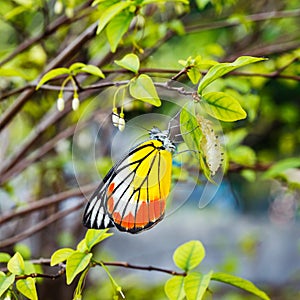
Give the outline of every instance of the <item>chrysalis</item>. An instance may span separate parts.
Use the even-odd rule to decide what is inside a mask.
[[[202,149],[206,160],[206,163],[210,171],[212,176],[214,176],[220,167],[222,163],[223,159],[223,155],[224,155],[221,143],[213,128],[212,122],[202,117],[197,116],[197,118],[203,134],[203,136],[200,143]]]

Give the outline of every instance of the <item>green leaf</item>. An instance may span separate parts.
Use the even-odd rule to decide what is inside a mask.
[[[168,28],[175,32],[178,35],[184,35],[185,33],[185,28],[181,20],[177,19],[174,19],[168,23]]]
[[[86,245],[89,252],[92,248],[92,247],[109,237],[113,235],[113,233],[108,233],[106,232],[110,229],[108,228],[103,230],[89,229],[87,232],[85,238]]]
[[[106,0],[94,0],[92,4],[92,7],[104,2],[109,2]],[[113,3],[112,0],[111,2]]]
[[[130,13],[125,13],[125,12],[121,14],[112,19],[112,21],[107,25],[106,29],[106,33],[108,41],[110,45],[111,49],[111,50],[114,54],[124,34],[127,32],[131,22],[134,16],[134,14]]]
[[[193,84],[197,84],[199,81],[201,77],[201,73],[199,69],[195,67],[191,67],[187,72],[187,74],[189,78]]]
[[[195,113],[193,103],[190,102],[183,107],[180,114],[180,128],[181,134],[188,148],[193,151],[197,151],[201,152],[200,143],[200,142],[202,138],[202,132],[200,128],[197,120],[195,116]]]
[[[211,0],[196,0],[196,4],[197,6],[200,10],[204,9],[207,4],[211,2]]]
[[[29,277],[25,279],[21,279],[16,282],[16,286],[19,292],[21,293],[28,298],[32,300],[38,300],[38,298],[34,279],[30,277]]]
[[[69,72],[74,74],[75,75],[80,71],[87,65],[81,62],[75,62],[77,63],[73,63],[69,68]]]
[[[131,1],[127,1],[123,2],[119,2],[111,6],[107,9],[104,11],[99,20],[99,22],[97,30],[97,34],[99,34],[110,21],[123,10],[133,4]]]
[[[256,154],[254,150],[248,146],[242,145],[240,146],[238,146],[229,150],[229,155],[231,160],[236,163],[245,166],[252,166],[255,164],[256,160]]]
[[[158,107],[161,105],[161,100],[160,100],[155,87],[152,80],[148,75],[142,74],[136,79],[135,79],[130,82],[129,91],[132,97],[148,103]]]
[[[247,115],[237,100],[231,96],[222,92],[211,92],[203,95],[203,99],[209,106],[206,112],[215,118],[227,122],[231,122],[246,118]]]
[[[248,132],[246,128],[240,128],[236,130],[231,130],[230,132],[226,133],[226,146],[229,148],[234,148],[238,146],[245,138],[248,134]]]
[[[75,252],[76,251],[70,248],[63,248],[56,251],[52,254],[51,259],[50,265],[53,266],[58,264],[62,262],[67,260],[67,259],[71,254]]]
[[[68,285],[72,283],[76,276],[87,267],[92,257],[92,253],[83,253],[78,251],[74,251],[67,259],[66,266],[66,273],[67,283]]]
[[[31,251],[29,247],[25,244],[21,243],[16,243],[18,244],[15,244],[14,248],[14,252],[19,252],[23,258],[23,259],[27,260],[25,259],[30,259],[31,255]]]
[[[46,73],[41,79],[36,87],[36,91],[37,90],[46,82],[58,76],[66,74],[69,74],[69,69],[65,68],[56,68]]]
[[[254,170],[253,170],[246,169],[242,170],[240,174],[241,174],[241,176],[247,180],[249,182],[253,183],[255,182],[257,178],[256,173]]]
[[[164,3],[169,1],[170,2],[177,2],[182,3],[187,5],[189,4],[189,0],[143,0],[142,4],[145,5],[147,5],[153,3]]]
[[[205,88],[211,83],[217,79],[232,71],[236,69],[247,65],[253,63],[265,60],[265,58],[261,58],[246,56],[241,56],[233,62],[231,63],[221,63],[217,64],[210,68],[206,75],[203,78],[198,87],[198,93],[201,94],[204,89]]]
[[[192,240],[192,241],[186,243],[178,247],[175,251],[173,257],[173,259],[176,265],[180,268],[186,271],[189,271],[193,269],[198,266],[205,256],[205,250],[201,242],[196,240]]]
[[[30,261],[24,261],[24,274],[31,274],[36,272],[35,265]]]
[[[182,110],[180,116],[180,126],[181,134],[185,142],[188,147],[196,157],[200,164],[200,168],[205,176],[208,180],[212,181],[211,176],[213,176],[219,168],[221,164],[222,160],[222,148],[220,142],[217,138],[213,129],[209,121],[204,118],[199,116],[195,117],[195,113],[193,103],[188,103]]]
[[[23,257],[19,254],[21,253],[16,252],[14,256],[8,261],[7,266],[8,269],[12,274],[19,275],[23,274],[24,272],[25,267]]]
[[[85,239],[82,239],[77,245],[76,250],[78,250],[80,252],[86,252],[88,250]]]
[[[222,273],[213,273],[211,279],[217,281],[232,285],[233,286],[237,287],[253,294],[261,298],[261,299],[268,300],[270,299],[266,293],[259,289],[251,282],[245,279],[228,274]]]
[[[263,179],[267,179],[275,177],[284,173],[284,171],[285,171],[292,168],[299,168],[300,166],[300,158],[298,157],[292,157],[294,158],[290,158],[284,159],[274,164],[269,170],[264,173],[263,178]]]
[[[92,75],[99,76],[97,77],[105,78],[105,76],[101,70],[101,69],[94,65],[86,65],[79,71],[83,72],[88,73]]]
[[[12,9],[7,13],[4,16],[5,20],[7,21],[18,16],[19,15],[25,12],[26,13],[28,11],[29,7],[23,6],[18,6]]]
[[[0,298],[4,293],[14,282],[15,278],[15,274],[5,275],[2,271],[0,274]]]
[[[0,262],[5,263],[9,261],[11,257],[8,253],[0,252]]]
[[[140,66],[140,62],[138,56],[134,54],[131,53],[126,55],[120,60],[115,60],[115,63],[123,68],[124,68],[133,72],[137,74]]]
[[[20,77],[26,80],[31,80],[31,76],[26,73],[22,70],[20,70],[16,68],[11,67],[11,68],[6,67],[4,68],[0,68],[0,76],[3,77]]]
[[[173,300],[180,300],[184,298],[185,297],[184,286],[184,277],[182,276],[175,276],[171,278],[165,283],[164,289],[168,299]]]
[[[196,272],[189,273],[185,278],[184,281],[184,289],[186,294],[187,300],[201,300],[203,297],[209,285],[211,278],[213,272],[212,271],[207,274],[203,274]]]

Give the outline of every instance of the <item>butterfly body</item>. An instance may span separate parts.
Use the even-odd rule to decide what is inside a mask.
[[[168,136],[168,131],[162,131],[154,127],[150,132],[150,139],[140,144],[134,148],[124,157],[110,170],[92,196],[85,209],[83,220],[84,225],[89,228],[101,229],[109,227],[116,226],[120,231],[124,231],[132,233],[138,233],[153,226],[163,218],[165,212],[166,200],[170,192],[171,180],[172,154],[176,149],[175,145],[171,142]]]

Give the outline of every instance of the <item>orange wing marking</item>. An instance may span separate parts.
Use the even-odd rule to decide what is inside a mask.
[[[109,197],[107,201],[107,209],[109,213],[113,213],[112,212],[114,208],[114,200],[112,196],[112,195],[115,185],[113,181],[108,187],[107,194],[108,198]]]

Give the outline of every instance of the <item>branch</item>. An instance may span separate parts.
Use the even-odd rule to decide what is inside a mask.
[[[278,54],[294,50],[300,47],[300,43],[299,39],[294,39],[296,40],[283,42],[284,41],[278,41],[274,44],[260,45],[255,45],[252,49],[244,50],[243,51],[234,53],[234,55],[227,57],[226,60],[232,61],[242,55],[259,56],[267,56],[272,54]]]
[[[50,274],[34,273],[23,275],[19,275],[15,277],[15,280],[25,279],[30,277],[33,278],[41,278],[52,279],[52,280],[56,279],[60,277],[64,274],[65,274],[66,270],[65,268],[61,268],[56,274]]]
[[[73,135],[75,131],[84,127],[88,125],[88,123],[97,115],[99,117],[100,113],[97,109],[88,119],[83,122],[72,125],[56,135],[54,137],[44,144],[34,152],[29,154],[26,158],[25,155],[20,161],[15,163],[7,172],[2,174],[0,178],[0,185],[6,182],[12,177],[16,174],[20,174],[23,170],[30,166],[39,160],[56,146],[56,145],[60,140],[65,139]]]
[[[269,73],[254,73],[239,71],[234,71],[229,74],[231,75],[237,76],[254,77],[261,77],[275,79],[285,79],[289,80],[300,81],[300,76],[295,75],[279,74],[278,75],[278,71],[276,71]]]
[[[300,9],[294,9],[296,10],[280,11],[276,11],[266,12],[250,15],[244,17],[244,20],[251,22],[256,22],[268,20],[272,19],[289,18],[299,17],[300,15]],[[220,21],[205,23],[207,24],[191,25],[192,26],[187,25],[185,28],[186,32],[191,32],[209,30],[235,26],[241,25],[241,22],[238,20],[220,20]]]
[[[57,204],[67,199],[74,197],[79,197],[92,192],[96,188],[96,184],[89,184],[79,188],[76,188],[66,191],[47,197],[37,200],[33,201],[33,200],[28,202],[29,206],[25,208],[22,208],[18,210],[15,210],[4,215],[0,217],[0,225],[5,223],[15,218],[24,216],[25,215],[32,213],[38,210],[43,209],[47,207],[52,205]]]
[[[113,266],[131,269],[146,271],[155,271],[168,274],[175,276],[185,276],[188,274],[185,272],[179,272],[172,270],[167,269],[153,266],[144,266],[131,264],[127,262],[118,261],[114,262],[110,262],[100,261],[102,262],[93,261],[91,266],[101,266],[101,263],[105,266]],[[60,270],[55,274],[48,274],[34,273],[23,275],[16,276],[16,280],[29,278],[27,277],[37,278],[56,279],[64,274],[65,274],[65,265],[62,264]],[[30,260],[29,262],[33,263],[34,264],[39,264],[50,265],[50,259],[47,259],[41,258],[37,260]],[[6,272],[7,270],[6,268],[1,270],[1,271]]]
[[[185,276],[188,274],[185,272],[179,272],[167,269],[151,266],[144,266],[134,265],[127,262],[107,262],[101,261],[103,265],[110,266],[115,266],[132,269],[148,271],[156,271],[166,273],[172,275],[181,276]],[[98,262],[94,261],[94,264],[97,265],[101,266],[100,262]]]
[[[85,202],[82,198],[81,201],[76,205],[68,209],[63,210],[51,215],[47,218],[21,233],[10,238],[0,241],[0,248],[4,248],[12,245],[36,233],[40,231],[44,228],[60,219],[81,208]]]
[[[26,153],[38,138],[40,138],[41,134],[48,128],[49,124],[55,124],[59,120],[67,113],[71,110],[70,105],[66,105],[65,111],[60,112],[56,111],[51,111],[47,113],[33,131],[31,131],[29,135],[23,143],[23,144],[16,149],[14,153],[3,162],[1,168],[0,173],[2,176],[20,160],[24,158]],[[25,95],[25,103],[28,99]],[[16,114],[12,114],[11,117],[12,117]],[[33,94],[32,90],[29,91]]]

